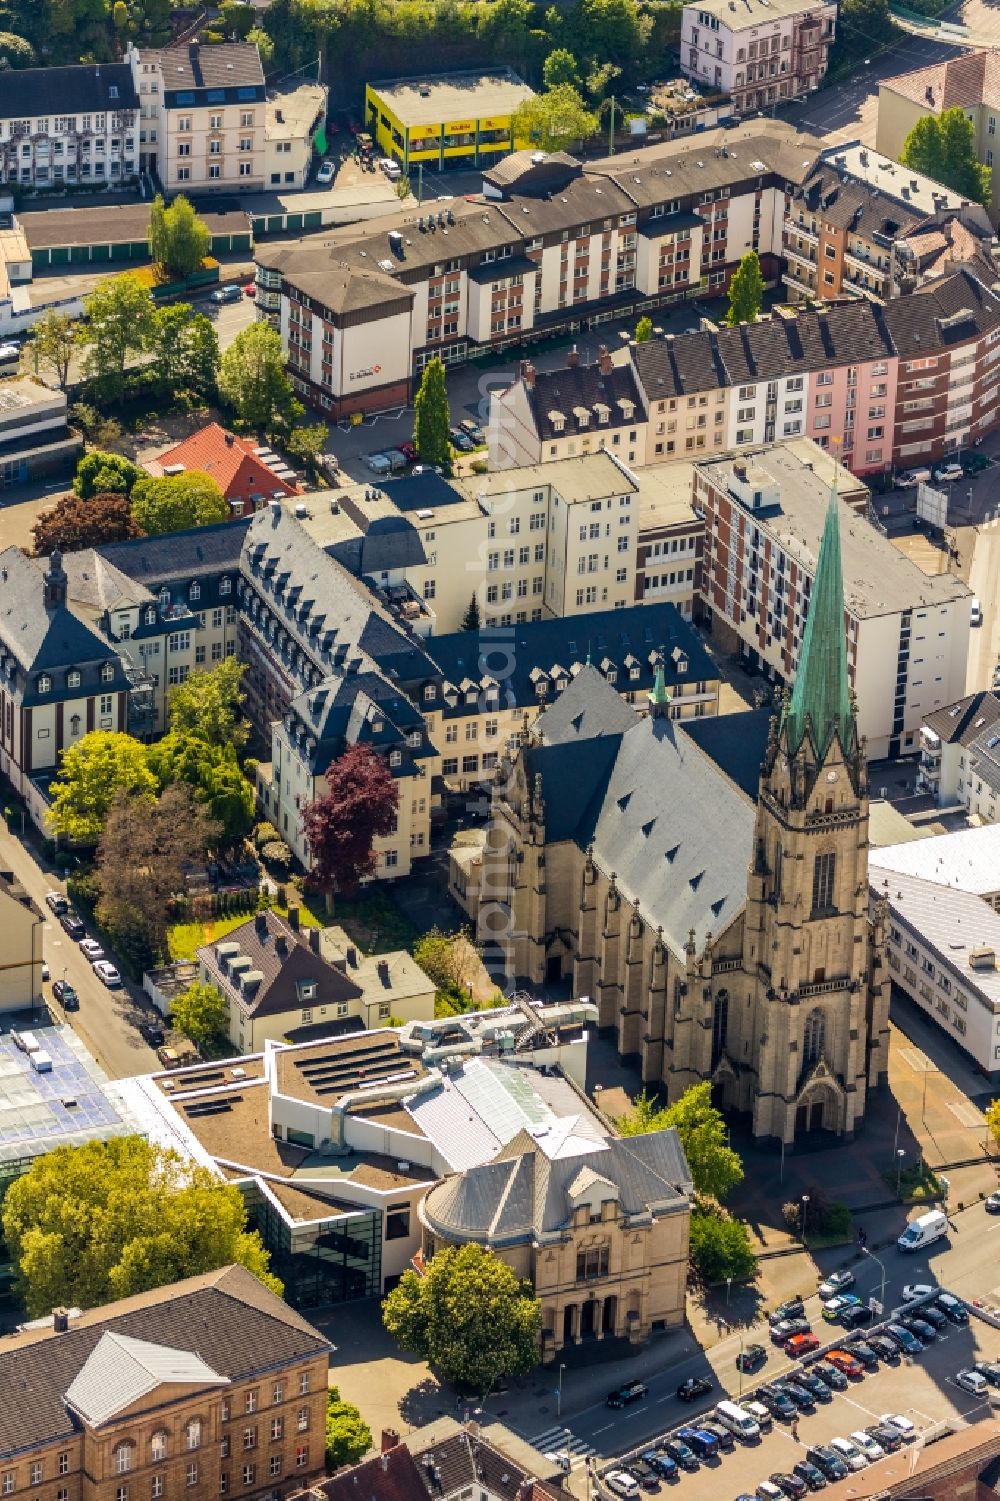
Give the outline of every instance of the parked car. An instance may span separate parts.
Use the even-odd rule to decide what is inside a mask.
[[[210,295],[210,301],[218,305],[233,303],[242,300],[242,288],[235,284],[229,284],[213,290]]]
[[[397,445],[397,449],[409,463],[415,462],[417,458],[417,450],[415,444],[411,441],[405,441]]]
[[[964,1303],[950,1294],[943,1292],[936,1298],[937,1305],[944,1313],[950,1322],[957,1326],[968,1325],[969,1317],[968,1312]]]
[[[686,1444],[693,1451],[700,1461],[717,1458],[719,1451],[719,1444],[712,1434],[700,1427],[686,1426],[679,1429],[676,1434],[677,1440]]]
[[[894,1362],[899,1360],[900,1346],[894,1341],[883,1333],[876,1333],[868,1336],[867,1344],[882,1361]]]
[[[873,1322],[876,1316],[871,1308],[865,1304],[860,1303],[845,1310],[840,1319],[842,1327],[849,1330],[866,1327]]]
[[[648,1396],[648,1386],[637,1380],[626,1383],[609,1393],[606,1400],[606,1405],[613,1408],[623,1408],[633,1402]]]
[[[879,1362],[878,1354],[868,1342],[857,1338],[853,1338],[845,1344],[842,1353],[855,1360],[868,1372],[877,1370]]]
[[[915,468],[910,470],[904,471],[897,475],[894,482],[895,486],[899,488],[915,488],[922,483],[929,483],[932,477],[930,468]]]
[[[623,1470],[615,1470],[608,1473],[605,1477],[605,1484],[613,1492],[629,1501],[639,1495],[639,1485],[635,1478]]]
[[[962,478],[963,472],[961,464],[953,461],[934,469],[934,478],[937,483],[952,483]]]
[[[898,1323],[891,1323],[886,1326],[885,1333],[888,1338],[894,1341],[907,1355],[916,1355],[922,1352],[923,1348],[922,1342],[911,1330]]]
[[[16,362],[20,356],[21,348],[19,343],[15,341],[4,341],[0,343],[0,363]]]
[[[1000,1191],[989,1194],[983,1204],[987,1214],[1000,1214]]]
[[[161,1025],[153,1021],[145,1020],[139,1022],[138,1027],[140,1034],[150,1047],[157,1048],[162,1047],[165,1041],[165,1032]]]
[[[858,1445],[850,1439],[841,1437],[834,1437],[829,1442],[829,1446],[850,1471],[857,1471],[864,1468],[868,1462]]]
[[[79,1009],[79,998],[74,988],[69,982],[62,980],[55,980],[52,987],[54,997],[66,1011],[75,1011]]]
[[[927,1321],[919,1315],[914,1314],[901,1316],[898,1321],[902,1326],[908,1329],[925,1345],[933,1341],[936,1337],[936,1329]]]
[[[800,1371],[796,1378],[797,1384],[801,1384],[805,1388],[818,1400],[825,1403],[832,1400],[831,1389],[821,1378],[813,1368]]]
[[[880,1424],[894,1430],[900,1434],[904,1442],[911,1442],[917,1437],[917,1429],[914,1423],[903,1414],[883,1413],[879,1419]]]
[[[485,434],[480,424],[473,420],[467,418],[459,421],[458,426],[476,445],[481,445],[485,443],[486,439]]]
[[[974,1396],[984,1399],[988,1397],[989,1389],[985,1376],[974,1369],[964,1369],[957,1372],[954,1379],[959,1386]]]
[[[885,1451],[879,1443],[865,1430],[857,1430],[851,1432],[849,1436],[850,1441],[854,1443],[870,1464],[885,1456]]]
[[[917,1312],[920,1319],[932,1325],[937,1332],[947,1327],[948,1321],[942,1310],[933,1303],[927,1303],[920,1306]]]
[[[769,1432],[773,1427],[773,1418],[771,1410],[761,1401],[743,1398],[740,1403],[744,1410],[758,1426],[761,1432]],[[734,1437],[730,1433],[729,1438]]]
[[[89,937],[85,937],[79,941],[80,950],[91,963],[104,959],[105,955],[102,947],[98,941]]]
[[[832,1390],[839,1391],[847,1390],[849,1384],[845,1375],[826,1360],[820,1360],[811,1369],[814,1375]]]
[[[677,1477],[678,1469],[676,1461],[668,1454],[654,1450],[649,1450],[642,1456],[662,1479],[672,1480]]]
[[[815,1406],[815,1401],[811,1392],[796,1380],[789,1379],[781,1383],[780,1389],[794,1404],[798,1410],[812,1410]]]
[[[846,1478],[849,1472],[847,1464],[826,1444],[816,1444],[808,1449],[806,1455],[807,1461],[816,1465],[830,1482]]]
[[[800,1318],[804,1317],[804,1304],[800,1295],[794,1295],[768,1314],[768,1322],[772,1325],[787,1319]]]
[[[790,1501],[801,1501],[807,1492],[808,1487],[802,1477],[781,1472],[773,1472],[769,1478]]]
[[[744,1349],[737,1355],[736,1362],[737,1369],[745,1373],[752,1372],[767,1361],[767,1349],[759,1343],[752,1343]]]
[[[808,1487],[810,1491],[816,1491],[825,1488],[826,1478],[818,1468],[809,1460],[800,1460],[792,1467],[792,1473],[798,1476]]]
[[[449,432],[449,437],[453,446],[461,452],[470,452],[474,449],[475,445],[470,437],[459,428],[452,428]]]
[[[927,1298],[937,1293],[939,1289],[934,1285],[923,1283],[903,1285],[902,1294],[902,1299],[906,1302]]]
[[[244,296],[250,299],[255,299],[257,290],[256,283],[255,281],[251,281],[244,284],[243,289]]]
[[[825,1322],[835,1322],[849,1309],[859,1306],[861,1301],[855,1294],[846,1293],[835,1296],[825,1301],[822,1306],[822,1316]]]
[[[866,1431],[881,1447],[885,1453],[894,1453],[902,1446],[902,1437],[897,1430],[881,1423],[876,1423],[867,1426]]]
[[[71,939],[78,940],[86,935],[85,925],[75,909],[68,907],[60,916],[59,920],[64,930]]]
[[[976,1361],[973,1365],[973,1369],[985,1378],[989,1385],[1000,1388],[1000,1363],[996,1362]]]
[[[775,1417],[786,1421],[794,1417],[797,1411],[796,1405],[789,1395],[780,1388],[762,1387],[754,1395],[754,1399],[767,1409]]]
[[[784,1346],[785,1353],[794,1360],[809,1354],[818,1349],[820,1345],[819,1338],[810,1332],[797,1334],[786,1340]]]
[[[45,901],[52,913],[58,917],[67,911],[70,905],[67,897],[60,892],[52,890],[46,893],[45,897]]]
[[[115,965],[109,961],[102,958],[93,963],[93,968],[95,973],[108,989],[120,988],[122,984],[121,976]]]
[[[323,160],[317,170],[315,178],[317,185],[326,186],[333,182],[336,169],[334,161],[328,158]]]
[[[712,1381],[706,1376],[691,1376],[684,1381],[676,1388],[676,1396],[683,1401],[691,1401],[702,1395],[709,1393],[712,1389]]]
[[[658,1491],[660,1478],[656,1471],[641,1456],[622,1467],[637,1479],[642,1489],[653,1492]]]
[[[717,1442],[719,1450],[724,1453],[732,1452],[735,1447],[735,1439],[734,1434],[719,1423],[709,1420],[699,1419],[698,1427],[706,1433],[712,1436]]]
[[[676,1438],[672,1438],[663,1441],[661,1445],[662,1450],[675,1461],[680,1468],[689,1472],[697,1470],[700,1466],[697,1457],[687,1444]]]
[[[848,1269],[843,1269],[833,1273],[821,1283],[818,1289],[819,1296],[825,1300],[844,1292],[856,1283],[854,1273]]]
[[[968,475],[974,475],[983,471],[989,467],[990,461],[986,455],[976,450],[971,450],[963,455],[960,462],[964,473]]]
[[[863,1366],[854,1354],[846,1350],[837,1349],[826,1352],[825,1363],[846,1377],[858,1380],[863,1374]]]
[[[771,1325],[770,1330],[770,1337],[775,1344],[785,1344],[791,1337],[811,1333],[809,1321],[803,1318],[790,1318]]]
[[[784,1501],[784,1492],[772,1481],[766,1480],[757,1484],[756,1493],[757,1501]]]
[[[402,173],[399,164],[394,160],[390,158],[381,158],[379,165],[389,181],[398,181],[401,177]]]

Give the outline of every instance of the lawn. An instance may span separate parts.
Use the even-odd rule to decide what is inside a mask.
[[[168,943],[171,960],[193,960],[198,948],[219,940],[235,929],[252,920],[253,913],[228,914],[214,919],[173,924],[168,930]],[[304,901],[300,906],[300,923],[303,928],[325,926],[322,910]],[[288,916],[288,907],[273,902],[271,909],[283,916]]]
[[[337,897],[332,915],[327,914],[322,899],[304,895],[299,905],[300,923],[303,928],[340,925],[364,952],[379,954],[402,948],[410,950],[418,935],[415,928],[385,891],[363,890],[355,900]],[[198,948],[217,941],[253,918],[251,913],[241,913],[208,920],[177,923],[168,928],[168,945],[171,960],[192,960]],[[288,908],[275,902],[271,909],[286,917]]]

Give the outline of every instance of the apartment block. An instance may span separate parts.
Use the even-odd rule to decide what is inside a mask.
[[[942,808],[966,807],[989,823],[996,820],[996,798],[1000,777],[994,764],[998,759],[995,753],[1000,742],[990,745],[997,733],[1000,719],[1000,694],[981,690],[929,715],[921,728],[918,789],[933,795]],[[987,774],[985,780],[979,769],[980,763]]]
[[[818,3],[807,0],[707,0],[683,6],[680,53],[682,71],[704,87],[730,96],[734,113],[746,114],[807,95],[818,88],[826,74],[829,52],[835,37],[837,6],[834,0]]]
[[[0,182],[38,188],[60,183],[95,183],[120,184],[135,178],[139,169],[140,103],[128,64],[85,64],[76,66],[33,68],[7,71],[0,94]]]
[[[414,384],[430,357],[457,365],[479,352],[529,344],[585,320],[638,314],[711,290],[722,290],[746,251],[758,249],[767,279],[778,279],[787,193],[813,167],[817,145],[780,122],[759,119],[733,130],[707,132],[696,140],[674,141],[583,166],[565,154],[517,153],[484,173],[482,201],[453,203],[447,208],[399,212],[359,237],[343,234],[257,248],[257,313],[280,329],[294,385],[309,402],[333,417],[396,406],[412,398]]]
[[[778,683],[791,683],[797,675],[823,521],[831,490],[830,479],[778,447],[735,458],[709,459],[695,464],[694,507],[704,517],[705,535],[701,601],[706,620],[720,640]],[[922,723],[933,711],[951,703],[965,679],[969,629],[969,590],[951,574],[929,577],[843,502],[839,502],[847,633],[847,670],[857,701],[858,728],[870,759],[894,758],[918,748]]]
[[[521,380],[509,388],[512,400],[503,400],[503,393],[492,393],[488,433],[491,469],[531,465],[607,449],[630,466],[642,461],[646,432],[645,415],[633,372],[627,364],[615,363],[604,345],[595,364],[581,364],[574,345],[562,371],[536,372],[530,362],[522,363]]]
[[[939,116],[946,109],[961,108],[973,126],[978,161],[991,169],[992,189],[990,213],[995,222],[1000,212],[1000,152],[997,147],[997,128],[1000,115],[1000,65],[994,51],[962,51],[951,59],[881,81],[879,85],[876,147],[888,157],[897,159],[910,132],[920,119]]]
[[[265,144],[269,112],[259,50],[248,42],[207,45],[188,43],[158,51],[132,48],[126,56],[140,104],[140,161],[142,170],[157,175],[166,192],[255,192],[265,188]]]

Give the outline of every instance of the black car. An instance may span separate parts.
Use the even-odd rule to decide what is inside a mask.
[[[140,1034],[150,1047],[156,1048],[164,1045],[165,1039],[165,1033],[161,1025],[154,1022],[145,1020],[137,1024]]]
[[[811,1409],[815,1407],[815,1400],[810,1390],[802,1385],[797,1381],[788,1380],[781,1383],[780,1390],[788,1396],[799,1410]]]
[[[988,1384],[994,1387],[1000,1387],[1000,1363],[994,1362],[977,1361],[973,1365],[972,1369],[984,1377]]]
[[[736,1366],[738,1370],[747,1373],[754,1371],[767,1360],[767,1349],[759,1343],[754,1343],[741,1350],[736,1359]]]
[[[623,1408],[634,1401],[642,1399],[648,1395],[648,1386],[636,1380],[626,1383],[608,1394],[606,1401],[606,1405],[613,1408]]]
[[[936,1337],[936,1329],[919,1314],[901,1315],[897,1322],[910,1331],[925,1344],[933,1341]]]
[[[634,1460],[625,1468],[627,1472],[633,1475],[643,1489],[650,1491],[659,1491],[659,1475],[649,1463],[643,1457]]]
[[[872,1323],[875,1317],[871,1308],[863,1304],[859,1304],[845,1310],[841,1316],[841,1323],[844,1328],[849,1330],[866,1327]]]
[[[806,1460],[819,1468],[829,1481],[844,1479],[849,1473],[847,1466],[828,1445],[819,1444],[809,1448],[806,1454]]]
[[[708,1434],[716,1440],[719,1450],[726,1453],[734,1451],[735,1446],[735,1437],[729,1430],[714,1422],[698,1418],[698,1429]]]
[[[951,1323],[957,1325],[964,1325],[968,1323],[968,1312],[963,1302],[950,1294],[945,1293],[939,1295],[936,1301],[938,1306],[944,1313]]]
[[[800,1476],[779,1472],[774,1472],[769,1477],[771,1483],[777,1486],[790,1501],[800,1501],[805,1495],[808,1488],[804,1480]]]
[[[75,1011],[79,1009],[79,998],[73,986],[64,980],[55,980],[52,985],[53,995],[66,1011]]]
[[[861,1340],[844,1341],[844,1348],[869,1372],[877,1370],[879,1362],[878,1354],[869,1342]]]
[[[697,1457],[687,1444],[677,1439],[663,1440],[661,1447],[664,1452],[675,1461],[678,1466],[687,1471],[695,1471],[700,1467]]]
[[[772,1323],[770,1329],[770,1337],[775,1344],[783,1344],[795,1335],[812,1333],[809,1321],[804,1318],[789,1318]]]
[[[946,1327],[948,1322],[946,1315],[933,1303],[921,1305],[918,1311],[918,1316],[933,1326],[936,1331],[940,1331]]]
[[[786,1421],[795,1416],[798,1409],[792,1399],[781,1388],[763,1387],[753,1394],[753,1399],[761,1403],[775,1417]]]
[[[676,1396],[683,1401],[693,1401],[698,1397],[708,1393],[712,1390],[712,1381],[706,1377],[689,1377],[676,1388]]]
[[[908,1355],[918,1355],[923,1349],[923,1343],[914,1332],[900,1323],[893,1322],[887,1325],[885,1331],[887,1337],[892,1340]]]
[[[838,1369],[826,1361],[819,1361],[816,1365],[810,1368],[813,1373],[832,1390],[839,1391],[847,1390],[849,1383],[846,1376]]]
[[[69,937],[76,941],[86,936],[85,924],[74,908],[70,907],[58,917],[62,927]]]
[[[865,1428],[865,1432],[880,1445],[887,1454],[895,1452],[901,1447],[903,1440],[898,1430],[887,1425],[876,1423]]]
[[[783,1303],[768,1315],[768,1320],[771,1325],[787,1319],[804,1317],[804,1304],[801,1296],[796,1295]]]
[[[889,1338],[881,1334],[873,1334],[868,1337],[867,1343],[881,1360],[891,1362],[899,1361],[900,1347]]]
[[[812,1463],[808,1460],[800,1460],[793,1466],[792,1473],[799,1477],[807,1486],[810,1491],[816,1491],[824,1488],[827,1482],[822,1472]]]
[[[654,1450],[644,1452],[642,1457],[661,1478],[670,1480],[676,1478],[678,1469],[676,1461],[668,1455]]]
[[[796,1376],[796,1384],[800,1385],[809,1391],[814,1398],[824,1403],[832,1400],[832,1395],[830,1389],[814,1370],[810,1368],[799,1371]]]

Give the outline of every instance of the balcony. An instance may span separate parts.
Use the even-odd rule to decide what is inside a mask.
[[[798,250],[791,245],[785,243],[783,248],[785,257],[790,260],[793,260],[807,267],[811,267],[815,268],[817,264],[817,259],[815,254],[808,255],[803,252]]]
[[[818,245],[818,235],[806,225],[787,215],[783,222],[783,229],[786,233],[790,233],[802,238],[807,239]]]
[[[804,275],[796,272],[791,268],[787,268],[783,277],[785,284],[793,291],[809,297],[816,296],[816,287],[807,280]]]

